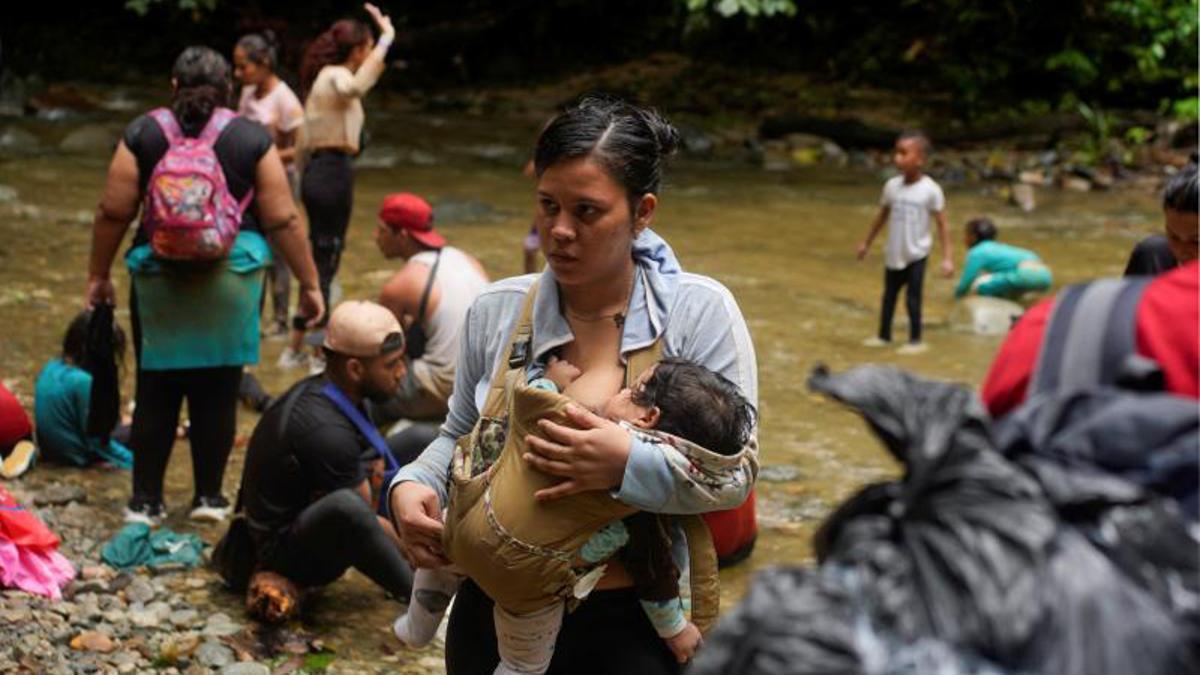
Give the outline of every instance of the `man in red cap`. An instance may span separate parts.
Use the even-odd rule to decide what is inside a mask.
[[[405,264],[381,289],[379,303],[393,312],[405,328],[409,368],[394,397],[384,405],[372,405],[372,419],[381,425],[404,419],[423,422],[405,431],[406,442],[388,441],[399,455],[408,455],[407,448],[418,453],[436,436],[437,427],[447,414],[447,402],[453,386],[460,331],[468,308],[488,283],[488,277],[478,259],[448,244],[445,239],[433,226],[433,210],[422,197],[408,193],[394,193],[385,198],[379,213],[376,243],[384,258],[405,260]]]

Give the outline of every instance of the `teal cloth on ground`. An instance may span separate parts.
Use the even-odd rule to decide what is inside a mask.
[[[196,534],[181,534],[164,527],[153,531],[145,523],[131,523],[122,528],[103,548],[101,557],[104,562],[115,568],[124,569],[142,566],[153,567],[174,566],[195,567],[203,561],[201,555],[204,544]]]
[[[967,254],[962,274],[955,288],[955,297],[962,297],[968,293],[976,279],[982,274],[992,274],[1017,272],[1021,263],[1041,260],[1033,251],[991,240],[987,240],[978,243],[971,247]],[[1043,274],[1015,277],[1011,280],[1017,285],[1027,283],[1034,287],[1018,290],[1017,295],[1026,290],[1044,290],[1050,286],[1050,273],[1047,267]],[[996,295],[996,293],[987,293],[987,295]],[[1044,286],[1040,286],[1044,279]]]
[[[35,384],[35,431],[37,444],[42,455],[48,459],[77,466],[86,466],[97,461],[104,461],[118,467],[127,469],[132,467],[132,452],[114,439],[104,440],[86,435],[87,420],[89,413],[92,375],[83,369],[56,358],[48,362],[42,370]]]
[[[256,364],[259,358],[259,311],[266,266],[272,262],[270,249],[265,239],[256,232],[240,232],[227,258],[211,264],[201,265],[163,260],[154,256],[148,244],[132,248],[125,258],[132,278],[141,329],[141,351],[139,367],[150,371],[247,365]]]

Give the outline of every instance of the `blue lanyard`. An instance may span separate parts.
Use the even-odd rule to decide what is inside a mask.
[[[382,455],[387,465],[388,471],[398,470],[400,466],[393,456],[384,438],[378,430],[346,396],[342,391],[331,382],[327,382],[321,389],[321,393],[331,400],[355,426],[375,449]]]

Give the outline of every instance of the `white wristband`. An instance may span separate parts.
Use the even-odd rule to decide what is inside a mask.
[[[383,51],[387,51],[393,43],[394,39],[394,33],[389,33],[381,36],[377,44]]]

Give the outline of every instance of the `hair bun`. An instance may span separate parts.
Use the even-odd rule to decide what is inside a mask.
[[[672,155],[680,145],[681,139],[680,133],[674,126],[655,110],[640,110],[647,125],[652,132],[658,144],[660,154],[664,157]]]

